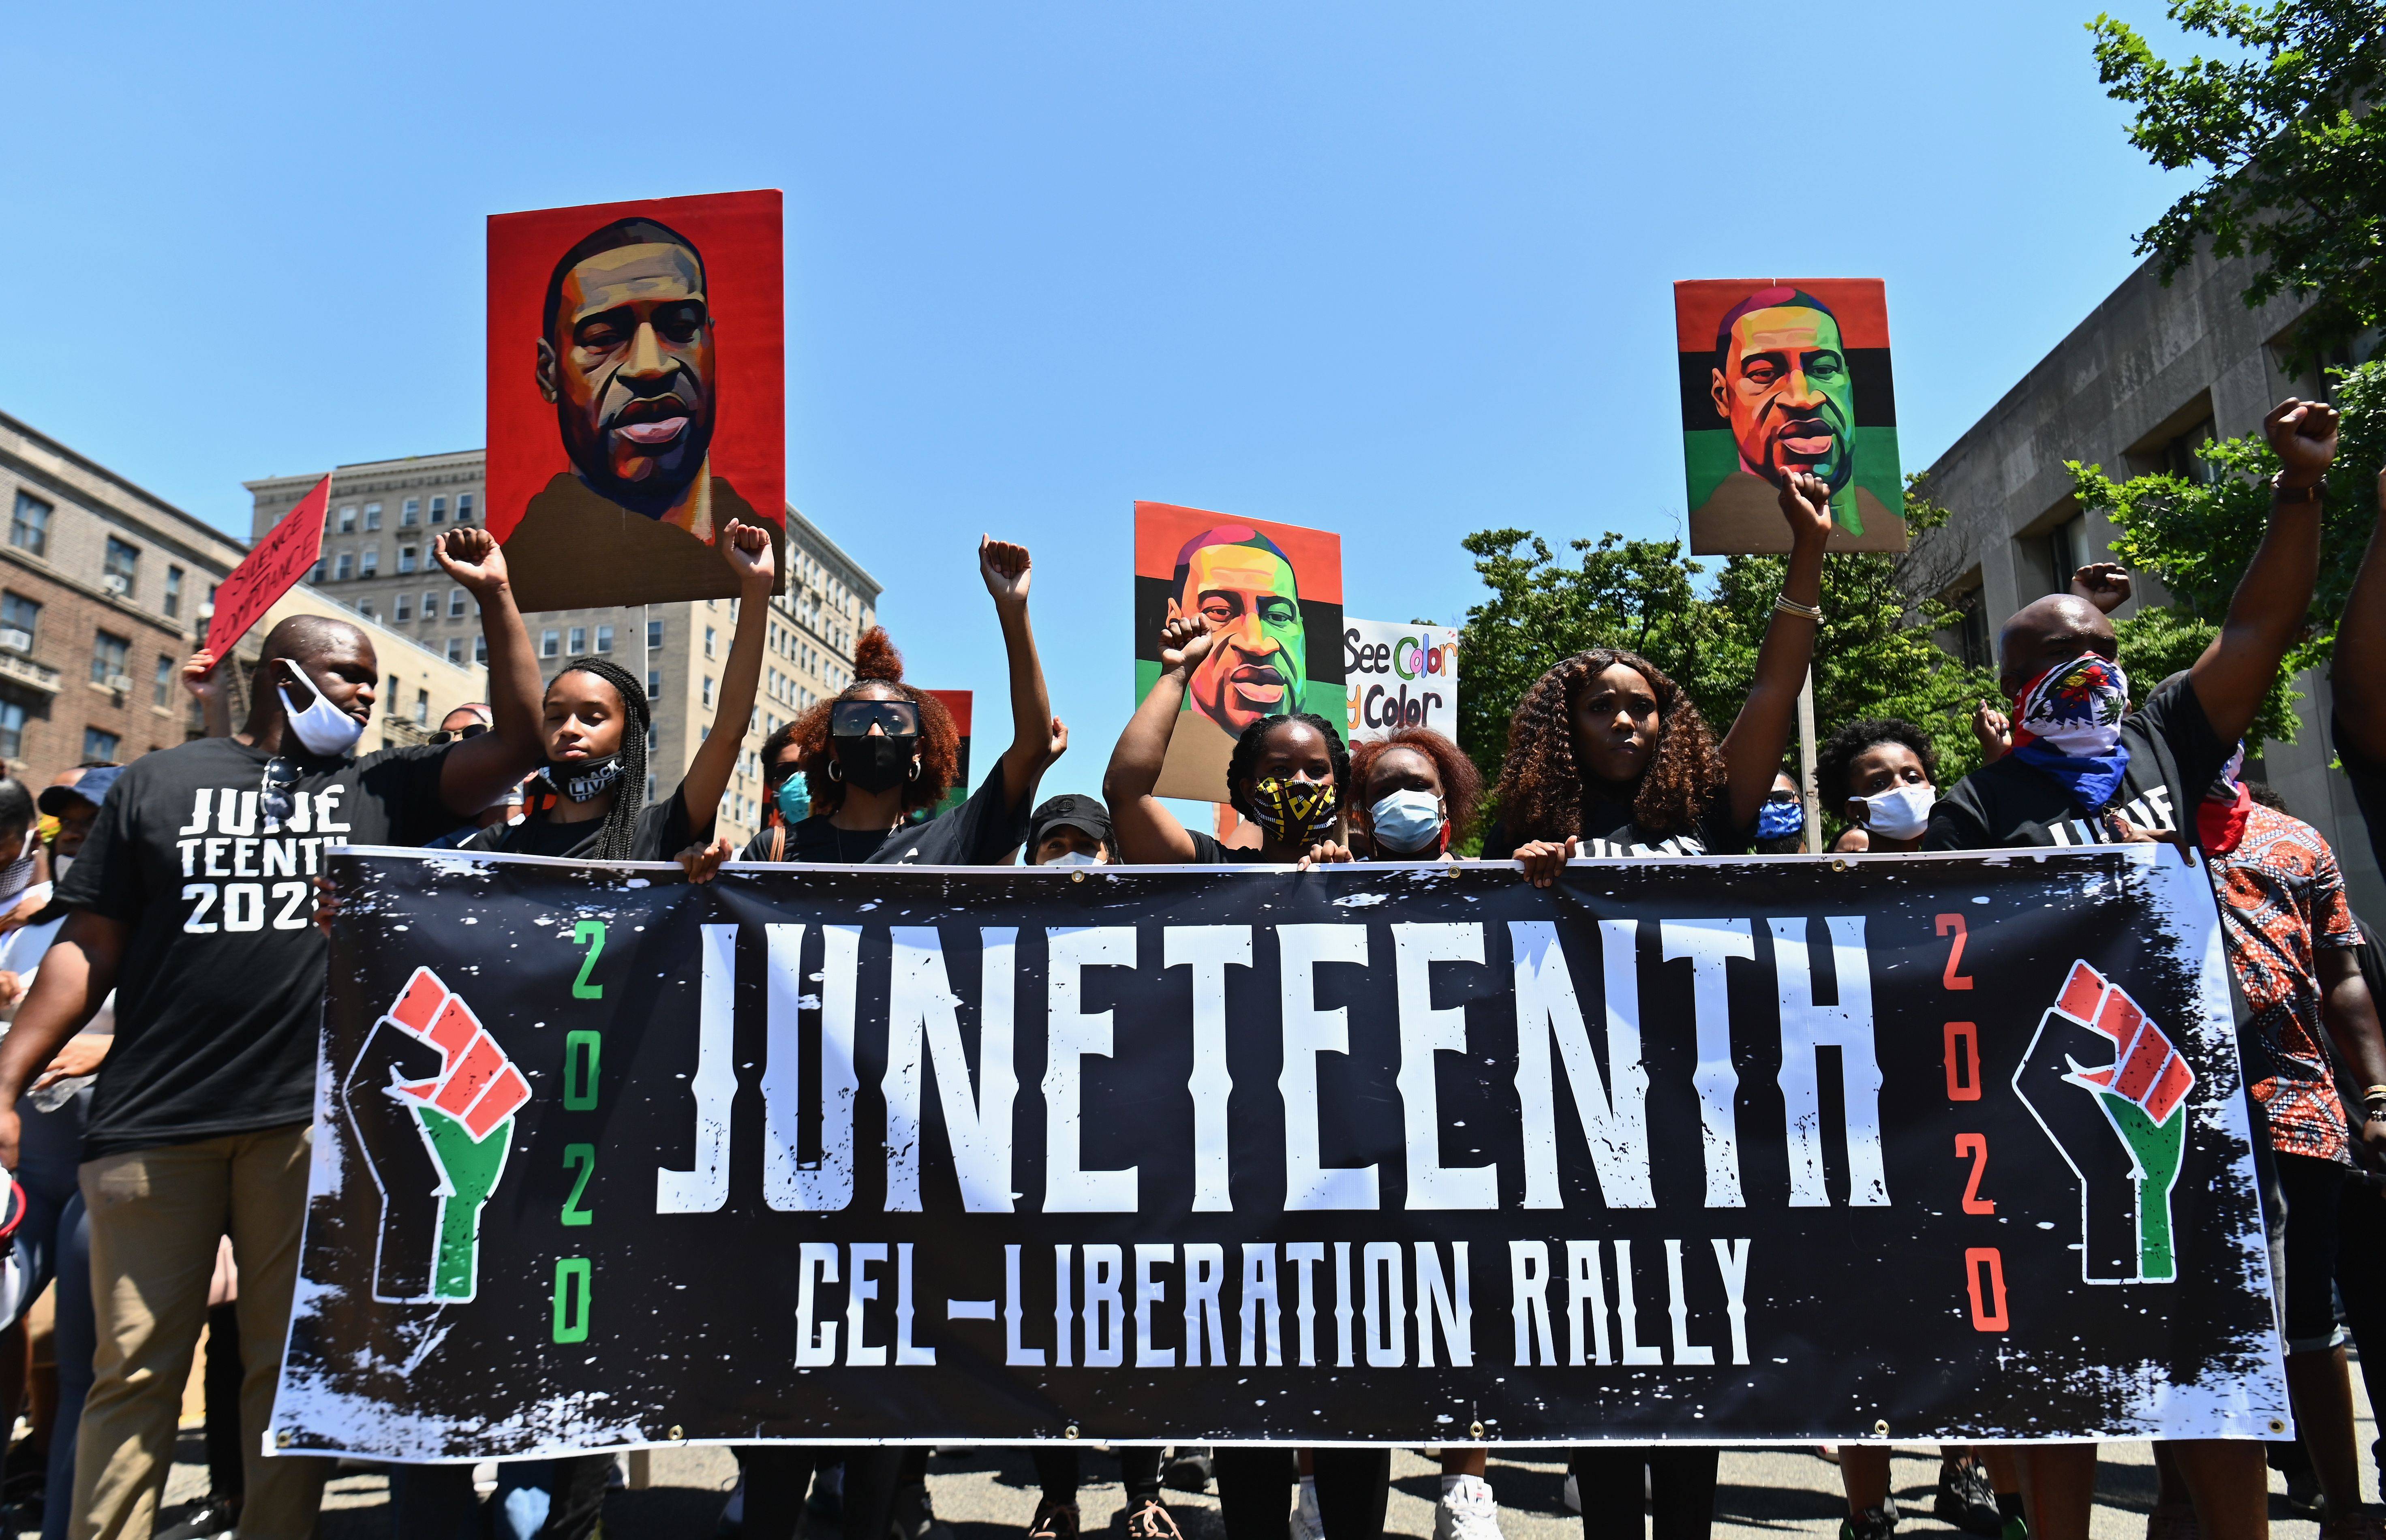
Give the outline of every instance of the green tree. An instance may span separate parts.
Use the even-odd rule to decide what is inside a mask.
[[[1686,556],[1678,541],[1627,540],[1615,533],[1571,542],[1574,559],[1560,558],[1542,538],[1524,530],[1501,529],[1470,534],[1463,543],[1490,595],[1468,611],[1462,644],[1461,742],[1487,776],[1496,780],[1506,753],[1508,723],[1515,705],[1538,677],[1569,656],[1597,645],[1638,651],[1681,683],[1719,733],[1728,729],[1746,694],[1781,584],[1785,557],[1742,556],[1725,558],[1709,594],[1698,592],[1705,565]],[[1977,699],[1996,693],[1988,670],[1965,667],[1936,644],[1931,632],[1954,623],[1954,614],[1933,602],[1917,603],[1899,582],[1907,557],[1851,553],[1826,558],[1815,660],[1817,732],[1826,735],[1840,723],[1862,717],[1905,716],[1931,732],[1948,783],[1978,761],[1968,722]],[[1917,532],[1945,522],[1945,511],[1909,490],[1906,520]]]
[[[2259,270],[2242,296],[2251,308],[2284,291],[2315,298],[2294,339],[2304,369],[2386,319],[2386,270],[2380,264],[2386,235],[2386,121],[2369,108],[2386,80],[2386,32],[2376,0],[2173,0],[2167,15],[2183,29],[2228,45],[2225,57],[2166,61],[2131,27],[2105,14],[2090,23],[2101,79],[2113,97],[2137,106],[2129,139],[2166,170],[2202,167],[2205,177],[2138,237],[2139,254],[2158,254],[2165,283],[2191,260],[2203,242],[2223,257],[2251,256]]]
[[[2199,453],[2211,472],[2208,480],[2150,472],[2116,482],[2096,466],[2067,462],[2078,504],[2105,509],[2116,530],[2112,549],[2124,565],[2156,577],[2169,596],[2117,624],[2122,663],[2140,693],[2193,661],[2216,632],[2241,578],[2266,532],[2271,502],[2267,479],[2279,466],[2267,443],[2257,436],[2208,444]],[[2290,678],[2300,670],[2323,666],[2332,655],[2335,627],[2377,515],[2377,480],[2386,458],[2386,364],[2372,363],[2335,376],[2335,402],[2342,415],[2339,452],[2328,477],[2323,516],[2322,552],[2309,632],[2289,656],[2248,736],[2250,745],[2272,737],[2292,742],[2296,725]]]

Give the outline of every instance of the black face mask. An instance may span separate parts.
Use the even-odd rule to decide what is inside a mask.
[[[619,752],[606,757],[559,762],[549,761],[546,770],[546,776],[564,796],[575,803],[586,802],[604,793],[617,783],[622,771]]]
[[[892,737],[875,734],[864,737],[834,739],[835,763],[845,781],[859,790],[874,794],[888,791],[919,773],[912,761],[918,746],[916,736]]]

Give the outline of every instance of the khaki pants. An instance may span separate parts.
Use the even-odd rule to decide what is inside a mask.
[[[245,1540],[298,1540],[311,1534],[331,1460],[313,1458],[265,1459],[262,1448],[288,1327],[307,1202],[311,1130],[295,1125],[115,1155],[82,1164],[79,1176],[89,1216],[92,1284],[98,1326],[94,1380],[80,1424],[70,1534],[78,1540],[144,1540],[152,1534],[170,1463],[181,1400],[204,1319],[220,1236],[231,1235],[240,1276],[237,1309],[244,1359],[240,1411],[246,1492],[238,1534]]]

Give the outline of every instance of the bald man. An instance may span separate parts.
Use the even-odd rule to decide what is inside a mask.
[[[219,1236],[231,1235],[241,1276],[242,1421],[246,1496],[238,1532],[256,1540],[311,1534],[327,1462],[261,1456],[295,1283],[307,1192],[318,1021],[326,982],[325,942],[311,919],[324,850],[352,844],[417,845],[482,810],[541,759],[540,675],[495,541],[481,529],[453,529],[433,549],[441,565],[479,600],[488,642],[494,730],[461,741],[349,755],[373,706],[378,665],[370,639],[356,625],[315,616],[292,616],[268,633],[245,730],[148,754],[119,775],[57,897],[69,911],[0,1051],[0,1167],[19,1162],[19,1096],[114,987],[118,1033],[94,1089],[79,1177],[88,1217],[98,1346],[73,1481],[73,1533],[88,1540],[150,1535],[170,1465],[182,1384],[206,1308]]]
[[[1959,850],[2111,843],[2155,834],[2195,838],[2195,809],[2246,732],[2306,617],[2317,572],[2320,531],[2319,485],[2337,449],[2338,414],[2329,406],[2289,398],[2267,415],[2264,431],[2279,460],[2268,528],[2239,583],[2220,632],[2185,674],[2162,682],[2130,713],[2129,682],[2117,665],[2115,632],[2102,607],[2078,593],[2041,597],[2013,615],[2000,637],[2001,686],[2008,699],[2013,747],[1967,776],[1935,807],[1924,848]],[[2249,1540],[2267,1534],[2267,1470],[2260,1443],[2206,1440],[2170,1445],[2193,1498],[2204,1540]],[[2037,1540],[2085,1540],[2094,1485],[2094,1445],[2039,1446],[2027,1451]]]

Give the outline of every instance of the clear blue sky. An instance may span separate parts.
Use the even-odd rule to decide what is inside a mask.
[[[1684,514],[1668,286],[1675,278],[1803,273],[1887,280],[1907,469],[1927,465],[2131,269],[2130,239],[2178,191],[2125,142],[2125,109],[2102,94],[2083,27],[2099,0],[2026,0],[2001,7],[1851,4],[1788,35],[1777,6],[1676,6],[1361,5],[121,6],[31,6],[11,18],[6,212],[20,279],[0,407],[224,529],[246,533],[245,479],[483,444],[483,216],[495,211],[771,185],[786,191],[789,495],[888,587],[882,614],[921,684],[977,689],[981,770],[1008,739],[999,648],[973,555],[981,530],[1027,542],[1036,560],[1033,602],[1056,703],[1076,737],[1047,790],[1092,790],[1131,705],[1130,502],[1156,498],[1340,531],[1352,614],[1457,620],[1479,592],[1461,536],[1511,524],[1551,537],[1671,532]],[[2110,6],[2167,40],[2157,5]]]

